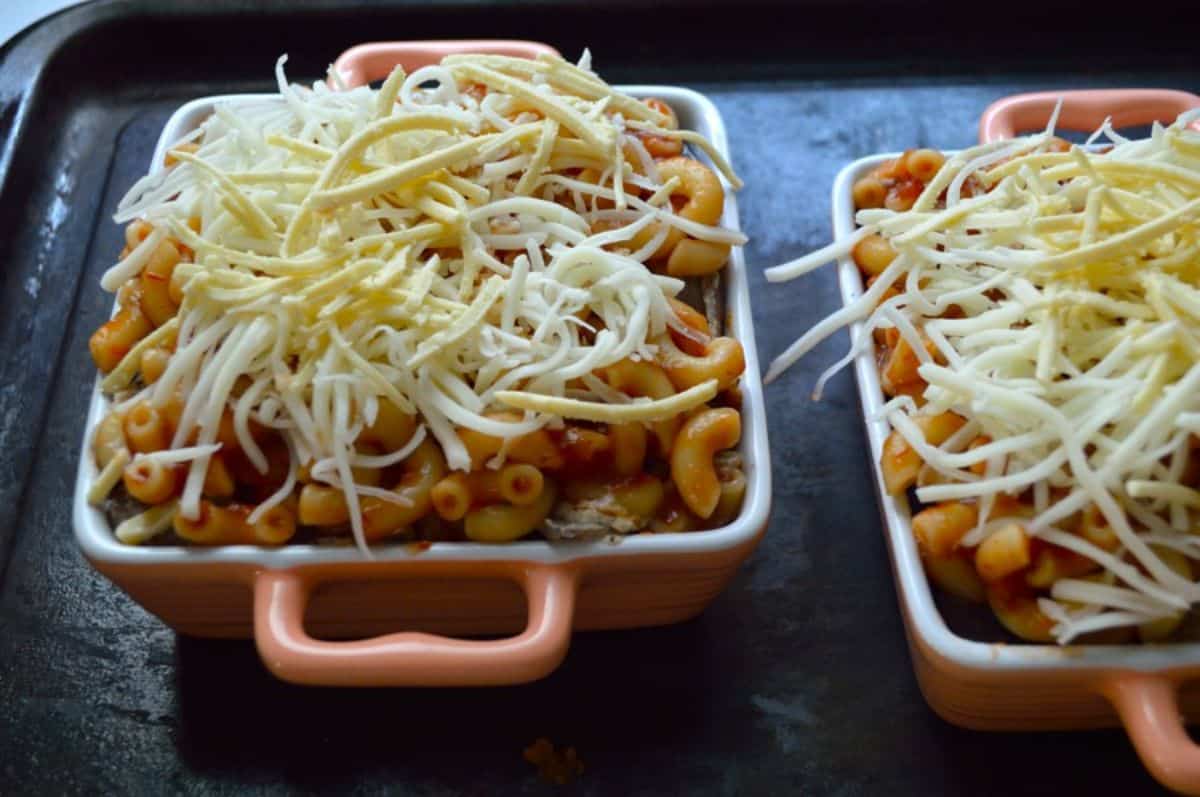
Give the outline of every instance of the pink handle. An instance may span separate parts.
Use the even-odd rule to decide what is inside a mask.
[[[1184,91],[1157,89],[1116,89],[1112,90],[1085,90],[1031,93],[1015,95],[999,100],[988,107],[980,118],[980,142],[985,143],[1014,137],[1023,131],[1039,130],[1046,125],[1059,99],[1064,101],[1058,121],[1058,128],[1086,132],[1094,130],[1102,124],[1105,118],[1111,116],[1114,127],[1148,124],[1155,121],[1172,122],[1180,113],[1200,106],[1200,97]]]
[[[1112,702],[1144,764],[1155,778],[1170,789],[1186,795],[1200,795],[1200,747],[1187,735],[1176,698],[1177,685],[1165,675],[1126,672],[1114,675],[1100,685],[1099,690]]]
[[[521,585],[529,601],[527,627],[520,635],[498,640],[465,640],[413,632],[398,633],[365,640],[338,642],[316,640],[306,633],[303,622],[311,590],[320,579],[305,576],[302,571],[268,570],[256,574],[254,589],[254,634],[259,653],[266,666],[281,679],[299,684],[349,686],[483,686],[521,683],[539,679],[555,669],[565,656],[570,640],[578,575],[574,568],[522,565],[507,574]],[[500,574],[494,568],[482,574],[491,579]],[[423,571],[413,568],[412,575],[421,575]]]
[[[348,87],[352,88],[386,78],[398,63],[410,72],[425,66],[436,64],[449,54],[480,53],[533,59],[542,54],[558,55],[557,50],[547,44],[521,40],[481,40],[401,41],[368,43],[355,46],[342,53],[334,63],[334,68]]]

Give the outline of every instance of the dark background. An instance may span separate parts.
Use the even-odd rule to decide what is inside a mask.
[[[734,165],[747,184],[739,199],[763,364],[839,303],[832,271],[768,290],[760,270],[828,242],[830,182],[846,161],[875,152],[922,146],[957,148],[975,142],[978,114],[994,99],[1023,90],[1142,85],[1200,91],[1194,3],[1158,3],[1115,16],[1054,2],[996,12],[945,3],[571,2],[354,3],[101,3],[73,9],[37,26],[0,52],[0,699],[0,793],[265,794],[332,791],[360,794],[550,793],[520,754],[538,736],[578,747],[588,771],[563,793],[877,794],[1152,793],[1155,789],[1121,731],[994,735],[953,729],[927,709],[912,675],[874,499],[856,392],[848,373],[835,380],[821,404],[807,398],[815,376],[848,345],[844,335],[821,347],[768,390],[776,506],[766,540],[722,596],[697,620],[670,628],[577,635],[562,669],[537,685],[487,690],[322,690],[287,686],[264,672],[251,643],[180,639],[86,566],[71,537],[70,504],[84,408],[93,378],[85,340],[111,306],[96,281],[120,247],[120,231],[108,219],[119,196],[143,170],[165,117],[187,98],[236,90],[270,90],[274,58],[286,50],[291,78],[311,82],[347,46],[370,39],[516,37],[546,40],[572,59],[588,44],[599,72],[611,82],[672,83],[696,88],[713,98],[728,124]]]

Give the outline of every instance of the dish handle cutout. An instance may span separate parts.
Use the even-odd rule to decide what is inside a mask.
[[[541,54],[558,55],[557,50],[544,43],[522,40],[481,39],[477,40],[398,41],[365,43],[347,49],[334,62],[333,69],[349,89],[387,78],[398,63],[410,73],[425,66],[437,64],[448,55],[474,53],[534,59]]]
[[[1187,733],[1177,698],[1178,684],[1167,675],[1125,671],[1108,676],[1098,684],[1097,690],[1113,704],[1139,756],[1149,771],[1160,783],[1181,794],[1200,796],[1200,748]]]
[[[298,684],[336,686],[482,686],[515,684],[537,680],[554,670],[564,658],[569,644],[578,582],[578,570],[567,566],[549,566],[516,562],[509,568],[477,568],[473,570],[479,578],[509,577],[523,589],[528,605],[526,630],[516,636],[493,640],[459,639],[417,632],[401,632],[368,639],[348,641],[318,641],[305,630],[304,619],[311,593],[323,578],[300,570],[262,570],[254,577],[254,636],[259,653],[266,666],[279,678]],[[421,567],[406,567],[390,576],[428,577],[430,571]],[[472,571],[463,569],[456,577],[469,578]]]
[[[1111,115],[1114,128],[1149,124],[1156,121],[1171,123],[1181,113],[1200,106],[1200,96],[1183,91],[1160,89],[1097,89],[1088,90],[1036,92],[1009,96],[990,105],[980,117],[979,130],[980,144],[1016,137],[1025,131],[1040,130],[1046,125],[1060,97],[1064,103],[1056,127],[1081,132],[1090,132],[1098,128]]]

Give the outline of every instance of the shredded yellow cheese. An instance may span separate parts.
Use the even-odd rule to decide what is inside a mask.
[[[116,486],[121,481],[124,470],[131,460],[131,455],[127,449],[121,448],[102,469],[90,487],[87,496],[87,500],[90,505],[97,506],[101,505]]]
[[[278,64],[279,97],[222,103],[201,127],[195,152],[178,154],[179,164],[141,179],[121,202],[116,221],[149,220],[159,237],[168,231],[196,254],[173,275],[185,297],[176,320],[132,351],[104,383],[109,390],[124,390],[132,380],[141,350],[171,333],[178,341],[164,374],[133,397],[161,406],[181,394],[183,406],[171,451],[150,455],[188,467],[178,512],[194,519],[222,415],[232,410],[240,448],[261,472],[269,464],[249,432],[251,420],[281,432],[289,444],[292,477],[304,465],[312,477],[342,489],[352,510],[367,487],[353,484],[352,469],[396,454],[362,455],[353,443],[384,401],[419,415],[454,469],[470,468],[457,426],[510,438],[569,417],[631,420],[664,418],[713,398],[715,386],[707,383],[668,399],[608,406],[614,392],[592,373],[625,358],[653,358],[673,316],[667,301],[683,284],[653,273],[643,265],[658,244],[627,254],[617,251],[655,219],[704,240],[741,244],[741,234],[682,219],[668,202],[671,188],[634,173],[620,154],[634,123],[664,124],[665,117],[634,98],[617,93],[588,69],[553,58],[532,60],[459,55],[408,75],[397,69],[378,90],[290,86]],[[143,243],[105,277],[112,290],[141,268],[153,247]],[[563,172],[582,162],[608,175],[593,185]],[[628,205],[617,222],[596,204],[623,191]],[[528,409],[519,422],[497,422],[486,414],[503,406]],[[712,155],[719,169],[736,182],[725,161],[701,139],[683,136]],[[140,540],[166,516],[159,513],[129,533]],[[359,512],[350,511],[356,541],[366,551]],[[644,203],[629,188],[634,185],[654,198]],[[473,83],[489,87],[482,101]]]
[[[513,391],[499,391],[495,398],[502,403],[517,409],[554,414],[559,416],[599,422],[614,423],[658,421],[671,418],[695,408],[713,399],[718,393],[718,380],[712,379],[669,397],[655,400],[637,399],[630,403],[612,404]]]
[[[899,254],[862,297],[812,329],[772,364],[767,377],[773,379],[821,340],[847,323],[865,321],[858,348],[820,377],[818,388],[871,342],[873,330],[892,327],[921,359],[924,407],[903,396],[887,401],[883,414],[939,477],[915,492],[923,503],[964,499],[980,502],[980,522],[961,544],[977,545],[991,532],[986,510],[1001,496],[1031,492],[1035,513],[1026,525],[1029,533],[1091,559],[1102,567],[1103,580],[1060,578],[1039,603],[1060,643],[1094,630],[1152,622],[1200,602],[1200,492],[1189,485],[1200,392],[1200,135],[1188,127],[1200,114],[1193,110],[1143,140],[1126,140],[1102,127],[1114,146],[1106,153],[1074,146],[1069,153],[1045,153],[1051,132],[966,150],[950,158],[910,211],[860,210],[856,220],[864,227],[853,238],[767,272],[770,281],[794,278],[836,257],[845,257],[861,235],[879,232]],[[1116,552],[1103,551],[1068,530],[1078,512],[1094,506],[1120,542]],[[911,416],[952,411],[968,419],[967,427],[940,446],[928,445]],[[1191,573],[1181,573],[1167,564],[1164,550],[1192,559]],[[959,192],[971,176],[991,191],[966,199]],[[966,448],[977,437],[991,438],[986,444]],[[944,208],[934,204],[945,191]]]

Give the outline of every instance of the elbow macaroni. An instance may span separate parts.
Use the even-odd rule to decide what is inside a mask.
[[[502,502],[522,506],[534,503],[542,494],[545,482],[542,472],[534,466],[527,464],[508,464],[498,470],[475,471],[468,473],[454,473],[439,480],[433,487],[431,497],[434,508],[443,519],[452,521],[461,520],[473,507]]]
[[[189,542],[201,545],[219,545],[242,544],[275,546],[285,543],[294,535],[296,528],[296,519],[291,509],[282,505],[271,508],[253,523],[249,522],[253,507],[234,504],[222,506],[206,500],[201,502],[200,518],[196,520],[189,520],[180,513],[175,515],[173,523],[175,533]]]
[[[163,240],[152,254],[140,277],[140,291],[139,304],[147,319],[156,327],[163,325],[176,315],[178,304],[171,299],[169,287],[176,265],[180,262],[180,254],[178,248],[169,240]]]
[[[142,401],[131,408],[124,418],[123,429],[125,437],[133,451],[140,453],[148,453],[158,451],[168,447],[170,440],[170,429],[162,412],[147,402]]]
[[[722,408],[705,410],[690,418],[680,432],[671,456],[671,474],[677,490],[687,507],[700,518],[707,519],[714,513],[721,498],[721,484],[717,474],[713,459],[717,452],[731,448],[739,442],[741,431],[740,416],[735,409]]]
[[[98,466],[104,469],[119,453],[125,453],[128,457],[128,450],[123,429],[123,419],[117,412],[111,412],[103,417],[97,426],[93,436],[92,449]]]
[[[986,602],[1001,625],[1013,635],[1028,642],[1054,642],[1056,621],[1043,612],[1038,600],[1052,596],[1060,607],[1083,608],[1053,593],[1055,586],[1068,581],[1079,596],[1091,585],[1108,589],[1125,588],[1096,559],[1031,533],[1028,522],[1071,492],[1063,480],[991,495],[987,501],[969,498],[922,504],[913,499],[912,531],[928,578],[943,591],[972,602]],[[879,466],[886,493],[901,498],[910,488],[962,483],[1004,475],[1005,453],[964,464],[954,478],[923,460],[917,441],[960,457],[993,445],[992,437],[964,429],[969,420],[955,413],[926,410],[926,383],[919,370],[923,362],[946,363],[942,353],[926,333],[923,324],[933,318],[917,318],[904,333],[890,321],[873,329],[881,389],[887,397],[909,396],[918,409],[906,415],[910,425],[904,433],[896,424],[883,443]],[[852,193],[856,209],[884,208],[902,213],[910,209],[945,163],[945,157],[935,150],[914,150],[885,163],[855,183]],[[1096,505],[1091,503],[1054,522],[1054,533],[1071,536],[1102,554],[1139,566]],[[885,231],[861,236],[849,254],[869,286],[891,266],[905,247],[892,245]],[[1136,636],[1147,642],[1167,639],[1184,619],[1182,611],[1133,627],[1114,626],[1082,635],[1081,641],[1124,642]],[[1194,578],[1192,562],[1177,550],[1150,546],[1161,563],[1190,582]],[[962,198],[977,196],[988,189],[973,175],[960,185]],[[963,307],[954,304],[941,311],[937,321],[964,318]],[[1065,151],[1070,145],[1052,138],[1046,143],[1051,151]],[[1191,447],[1187,452],[1187,468],[1198,473]],[[893,287],[880,298],[881,303],[901,294]],[[914,427],[921,440],[909,439]]]
[[[711,379],[716,379],[721,390],[732,386],[745,370],[745,359],[741,346],[736,340],[726,337],[717,337],[708,341],[701,355],[697,356],[691,355],[666,344],[662,346],[661,363],[670,381],[678,391],[684,391]]]
[[[137,457],[123,470],[123,482],[126,489],[132,497],[146,505],[154,505],[168,501],[173,497],[176,486],[175,472],[170,466],[164,465],[156,460],[145,457]]]
[[[675,387],[667,373],[660,365],[646,361],[636,361],[625,359],[608,367],[605,372],[608,383],[615,389],[629,396],[656,399],[665,399],[677,393]],[[667,454],[672,450],[677,433],[682,423],[682,418],[674,417],[670,419],[654,422],[652,426],[660,454]]]
[[[276,373],[263,383],[241,375],[231,379],[225,403],[197,408],[194,391],[214,391],[223,373],[202,384],[184,378],[176,366],[197,334],[183,319],[196,284],[219,279],[224,292],[251,291],[283,262],[228,244],[218,251],[246,267],[237,271],[216,269],[203,246],[214,228],[245,231],[274,222],[248,199],[254,184],[218,175],[222,188],[216,217],[207,210],[156,233],[158,223],[137,218],[126,227],[123,258],[141,265],[118,289],[120,310],[89,339],[90,353],[122,409],[101,418],[91,448],[105,480],[93,491],[99,503],[122,491],[148,509],[120,522],[118,536],[131,545],[174,538],[195,545],[275,545],[349,535],[357,523],[368,543],[431,534],[433,539],[505,543],[537,533],[552,514],[582,500],[612,506],[650,533],[682,533],[725,525],[739,514],[747,487],[740,465],[721,471],[713,456],[737,444],[741,432],[736,383],[746,367],[741,345],[732,338],[711,336],[705,313],[673,296],[662,296],[675,322],[646,337],[646,350],[574,375],[567,389],[601,394],[615,405],[672,399],[688,391],[689,410],[672,404],[650,412],[571,416],[563,410],[505,409],[503,400],[472,409],[482,421],[434,425],[412,396],[405,362],[372,371],[378,394],[353,405],[360,421],[348,436],[348,461],[316,457],[333,401],[304,417],[282,399],[258,400],[266,392],[302,382],[301,404],[337,393],[337,373]],[[588,200],[597,211],[622,209],[616,190],[635,201],[658,203],[693,225],[716,227],[724,210],[725,189],[714,171],[686,153],[672,110],[659,100],[645,101],[667,124],[635,128],[622,146],[624,186],[616,189],[614,171],[591,142],[562,138],[538,156],[546,169],[598,192]],[[613,251],[638,250],[661,238],[646,260],[652,270],[685,279],[717,274],[727,265],[731,244],[702,240],[657,219],[627,240],[603,245]],[[395,274],[397,306],[429,293],[428,340],[453,340],[454,320],[466,307],[439,280]],[[526,253],[521,212],[486,220],[497,264],[515,270]],[[449,164],[450,178],[416,205],[440,228],[449,206],[486,190],[458,175]],[[166,158],[167,168],[195,168],[207,158],[203,139],[177,146]],[[448,259],[458,256],[458,239],[443,231],[415,244]],[[538,202],[576,208],[573,197],[537,188],[527,202]],[[529,109],[497,105],[515,131],[529,124]],[[339,276],[309,286],[329,290],[325,300],[339,313]],[[592,337],[602,333],[599,316],[580,313],[574,316]],[[351,195],[344,185],[321,185],[323,203]],[[535,153],[539,137],[513,134],[512,147]],[[319,146],[289,142],[312,156],[331,157]],[[640,187],[657,169],[660,194]],[[598,218],[590,234],[619,228]],[[395,191],[409,191],[430,178],[418,176]],[[521,381],[495,392],[529,390]],[[288,241],[304,231],[278,229]],[[453,395],[455,385],[438,384],[437,389]],[[341,483],[347,468],[354,485]],[[506,424],[520,433],[500,434]],[[499,316],[500,303],[486,312]]]
[[[563,455],[548,432],[544,429],[513,437],[504,438],[488,435],[473,429],[462,428],[458,430],[458,436],[468,451],[473,469],[478,469],[503,449],[506,451],[506,459],[548,469],[553,469],[563,466]],[[490,420],[516,424],[521,418],[517,413],[502,411],[489,413],[485,416]]]
[[[464,519],[464,531],[467,538],[476,542],[500,543],[514,541],[531,533],[546,519],[553,507],[557,492],[553,482],[546,482],[537,499],[530,504],[518,505],[507,503],[493,504],[468,512]]]

